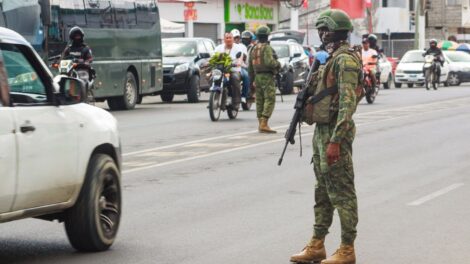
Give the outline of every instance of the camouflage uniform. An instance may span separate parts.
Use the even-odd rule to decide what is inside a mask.
[[[269,119],[271,116],[274,109],[276,96],[276,87],[274,75],[280,68],[280,64],[273,56],[273,48],[267,43],[259,43],[250,51],[249,62],[249,68],[250,80],[254,80],[256,91],[256,103],[257,117]]]
[[[323,239],[327,234],[332,222],[334,210],[337,208],[341,223],[342,235],[342,243],[346,245],[352,245],[356,237],[356,228],[358,221],[358,209],[354,181],[354,174],[352,158],[352,145],[355,135],[355,125],[352,116],[356,110],[356,96],[355,89],[358,83],[358,74],[362,67],[346,52],[349,47],[348,43],[343,43],[333,54],[331,60],[328,61],[320,83],[330,87],[337,85],[340,92],[334,98],[331,105],[332,119],[330,123],[316,125],[313,140],[313,162],[317,183],[315,187],[315,202],[314,211],[315,215],[314,238]],[[326,148],[330,142],[335,143],[340,143],[340,157],[338,161],[329,166],[327,162]]]

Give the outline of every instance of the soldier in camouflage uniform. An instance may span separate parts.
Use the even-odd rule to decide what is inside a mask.
[[[259,126],[258,128],[260,133],[277,133],[268,126],[268,121],[271,116],[274,109],[276,96],[276,86],[274,76],[280,68],[280,64],[273,56],[274,51],[268,42],[268,38],[270,31],[268,27],[264,26],[260,26],[257,30],[256,33],[259,43],[250,50],[249,63],[248,71],[249,69],[250,80],[254,80],[254,84],[256,91],[256,105],[257,115],[259,122]]]
[[[322,12],[317,21],[316,26],[319,31],[320,38],[330,52],[330,56],[320,76],[319,85],[324,85],[328,88],[336,85],[338,89],[338,94],[332,96],[330,107],[330,123],[316,123],[313,141],[313,156],[314,170],[317,181],[315,188],[315,204],[314,208],[315,220],[313,236],[303,251],[291,257],[292,262],[302,263],[319,262],[323,264],[355,264],[354,242],[356,237],[356,228],[358,221],[358,209],[354,181],[354,175],[352,159],[352,145],[355,135],[355,126],[352,116],[356,110],[357,100],[355,90],[358,84],[361,69],[360,60],[351,55],[350,45],[346,42],[349,33],[352,29],[352,24],[347,14],[339,10],[332,9]],[[335,208],[337,210],[341,224],[341,244],[338,250],[326,260],[326,251],[324,245],[324,241],[332,222]]]

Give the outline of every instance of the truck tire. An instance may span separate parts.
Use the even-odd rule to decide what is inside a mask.
[[[121,208],[121,196],[120,173],[115,162],[110,156],[103,154],[96,154],[91,157],[87,170],[86,176],[79,196],[74,206],[66,211],[64,220],[66,233],[72,246],[79,251],[90,252],[95,252],[107,250],[113,243],[117,234],[120,222]]]
[[[171,103],[173,101],[174,95],[173,93],[169,92],[162,92],[160,95],[162,101],[164,102]]]
[[[281,93],[284,95],[290,94],[293,92],[294,82],[294,76],[293,72],[288,72],[286,75],[285,81],[283,86],[282,89]]]
[[[111,98],[108,99],[108,105],[111,110],[129,110],[134,109],[136,104],[138,100],[138,92],[136,79],[133,73],[128,71],[126,75],[126,79],[124,87],[124,91],[123,96],[119,97]]]
[[[195,75],[193,75],[190,80],[189,85],[189,89],[187,94],[187,98],[189,103],[195,103],[199,102],[199,97],[200,93],[199,90],[199,76]]]

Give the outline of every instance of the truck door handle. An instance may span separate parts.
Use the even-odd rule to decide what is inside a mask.
[[[20,130],[22,133],[33,132],[35,131],[35,127],[31,125],[22,125],[20,128]]]

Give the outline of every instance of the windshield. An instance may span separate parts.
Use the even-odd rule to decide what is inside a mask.
[[[455,62],[470,62],[470,54],[460,51],[452,51],[450,52],[444,52],[447,57],[448,57],[450,61]]]
[[[275,51],[279,59],[280,58],[284,58],[289,57],[289,46],[287,45],[271,45],[272,47]]]
[[[42,45],[42,39],[41,37],[42,33],[41,29],[40,12],[40,8],[38,0],[26,0],[22,1],[14,0],[2,0],[1,3],[1,11],[3,16],[0,19],[0,25],[8,28],[13,30],[17,32],[27,39],[28,41],[34,45],[38,43]]]
[[[191,41],[163,41],[162,44],[162,51],[163,57],[184,57],[195,56],[197,53],[197,47],[195,42]]]
[[[424,59],[423,54],[425,52],[416,51],[412,51],[414,52],[408,52],[405,54],[400,62],[403,63],[424,63]]]

